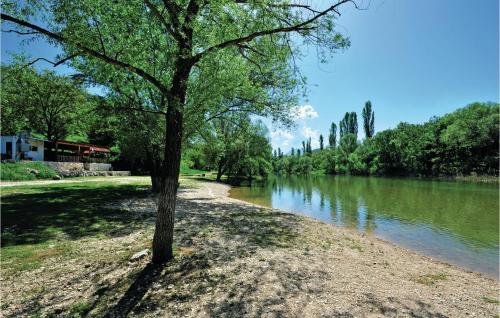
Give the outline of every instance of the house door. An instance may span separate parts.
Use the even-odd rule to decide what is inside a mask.
[[[12,156],[12,142],[6,142],[6,159],[13,159]]]

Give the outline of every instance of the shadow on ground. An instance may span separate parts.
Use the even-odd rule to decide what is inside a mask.
[[[300,247],[300,222],[297,216],[239,204],[214,202],[208,198],[179,199],[176,233],[177,257],[162,268],[144,264],[141,270],[128,277],[127,290],[120,289],[123,281],[109,287],[107,292],[94,306],[93,315],[106,317],[147,316],[194,317],[204,316],[215,317],[303,317],[311,314],[306,309],[311,300],[329,297],[330,292],[322,282],[332,279],[327,272],[297,266],[286,256],[290,248]],[[367,293],[364,298],[352,304],[353,312],[362,308],[394,317],[401,316],[401,310],[412,313],[412,317],[445,317],[431,312],[429,304],[414,304],[410,307],[395,300],[380,300]],[[270,250],[281,251],[284,257],[278,258],[257,260],[251,257],[260,250]],[[326,317],[355,317],[351,312],[325,311]],[[118,294],[123,295],[109,309],[110,298]]]
[[[93,284],[83,306],[75,306],[81,299],[69,306],[56,303],[60,307],[52,313],[54,317],[79,316],[101,317],[156,316],[179,317],[302,317],[306,316],[349,317],[361,316],[355,312],[377,312],[389,317],[399,317],[402,312],[413,317],[446,317],[432,311],[428,304],[411,302],[409,306],[397,299],[378,299],[370,293],[350,302],[351,309],[346,311],[336,311],[331,303],[320,307],[322,299],[331,299],[331,292],[325,283],[333,279],[328,272],[304,266],[307,262],[306,250],[300,234],[302,224],[298,216],[237,203],[216,201],[211,198],[200,197],[179,199],[176,216],[175,239],[175,259],[164,266],[149,265],[147,258],[139,263],[127,264],[117,262],[95,265],[105,268],[91,280]],[[150,201],[151,205],[150,217],[155,215],[154,204],[148,199],[146,190],[137,192],[137,188],[120,186],[94,189],[47,189],[42,193],[6,197],[5,208],[8,215],[2,215],[2,221],[18,227],[21,238],[17,241],[11,239],[10,244],[23,244],[32,239],[47,240],[43,230],[53,227],[60,227],[68,236],[77,238],[94,233],[91,229],[79,230],[103,222],[113,227],[126,227],[133,231],[135,226],[145,220],[128,214],[126,218],[118,217],[124,211],[98,208],[101,201],[117,200],[134,196]],[[91,267],[76,277],[72,275],[70,285],[86,278],[95,268]],[[50,292],[60,294],[53,301],[64,298],[55,286],[47,286],[39,298]],[[41,307],[34,306],[32,310],[28,309],[5,317],[13,317],[34,312]],[[311,314],[309,305],[313,300],[318,303],[317,312]],[[114,271],[119,272],[125,268],[126,272],[115,279],[108,279]],[[260,256],[274,252],[272,259]],[[300,257],[300,267],[295,263],[296,257]],[[16,214],[24,217],[16,220]],[[25,303],[25,310],[31,304]],[[57,282],[62,285],[68,282]]]
[[[127,198],[142,198],[148,195],[148,189],[143,186],[133,185],[104,185],[97,183],[89,183],[84,185],[74,184],[30,188],[27,193],[14,193],[2,196],[1,201],[2,212],[1,216],[2,230],[2,247],[7,246],[42,243],[55,238],[62,233],[66,239],[76,239],[86,236],[102,233],[109,235],[130,233],[140,220],[131,219],[126,211],[105,208],[105,204],[111,201]]]

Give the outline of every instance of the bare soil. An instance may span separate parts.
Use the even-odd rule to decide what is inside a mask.
[[[153,232],[156,205],[154,197],[111,202],[106,205],[128,212],[143,225],[104,237],[87,237],[74,241],[70,254],[46,258],[41,268],[9,274],[5,264],[2,269],[2,316],[7,317],[28,317],[32,315],[62,317],[94,316],[99,317],[418,317],[498,317],[499,284],[497,280],[428,258],[373,237],[363,235],[351,230],[339,228],[304,217],[246,203],[227,197],[228,185],[190,181],[179,193],[175,234],[177,255],[173,261],[162,267],[150,265],[150,255],[136,262],[129,262],[130,255],[149,247]]]

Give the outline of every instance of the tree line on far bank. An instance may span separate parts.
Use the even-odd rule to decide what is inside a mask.
[[[367,102],[362,112],[363,129],[366,137],[361,142],[357,140],[358,130],[357,115],[354,111],[346,114],[339,124],[339,139],[337,145],[337,125],[332,122],[328,138],[329,144],[327,148],[323,146],[323,134],[319,138],[319,149],[314,150],[310,148],[311,140],[304,141],[302,149],[292,149],[288,155],[283,154],[280,148],[274,152],[272,163],[274,173],[281,175],[326,174],[379,175],[417,176],[435,176],[498,175],[499,145],[499,103],[474,103],[441,117],[435,117],[422,124],[400,123],[396,128],[374,133],[374,114],[371,103]]]
[[[291,150],[286,154],[279,148],[273,151],[269,141],[267,127],[261,122],[251,120],[247,113],[227,113],[217,116],[202,125],[193,125],[184,138],[182,167],[216,171],[216,179],[220,181],[224,175],[231,182],[253,179],[257,177],[264,178],[273,173],[282,175],[330,174],[422,176],[498,175],[499,104],[489,103],[474,103],[442,117],[435,117],[423,124],[400,123],[396,128],[374,133],[375,115],[369,100],[362,111],[362,128],[366,138],[358,142],[358,118],[356,112],[347,112],[338,125],[332,121],[327,139],[319,135],[319,149],[312,149],[311,138],[302,142],[301,148]],[[113,158],[115,166],[141,174],[148,173],[154,176],[158,167],[155,158],[161,155],[163,119],[156,114],[136,111],[128,105],[129,99],[121,94],[102,96],[89,95],[78,78],[69,78],[56,75],[52,72],[37,73],[33,68],[21,68],[15,64],[7,66],[2,64],[2,135],[14,134],[20,130],[27,129],[50,140],[67,139],[74,141],[89,142],[111,147],[115,154]],[[234,106],[228,103],[223,109],[229,109]],[[159,131],[152,133],[152,126]]]

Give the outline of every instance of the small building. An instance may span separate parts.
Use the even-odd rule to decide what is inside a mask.
[[[45,141],[41,139],[34,138],[19,134],[20,135],[8,136],[1,136],[1,156],[2,160],[6,159],[19,160],[44,161],[44,149]]]
[[[61,140],[59,141],[50,141],[31,137],[29,133],[19,133],[18,135],[10,136],[1,136],[1,159],[4,160],[10,159],[11,160],[53,161],[58,162],[78,162],[101,163],[108,163],[110,150],[106,147],[85,143],[80,143]]]

